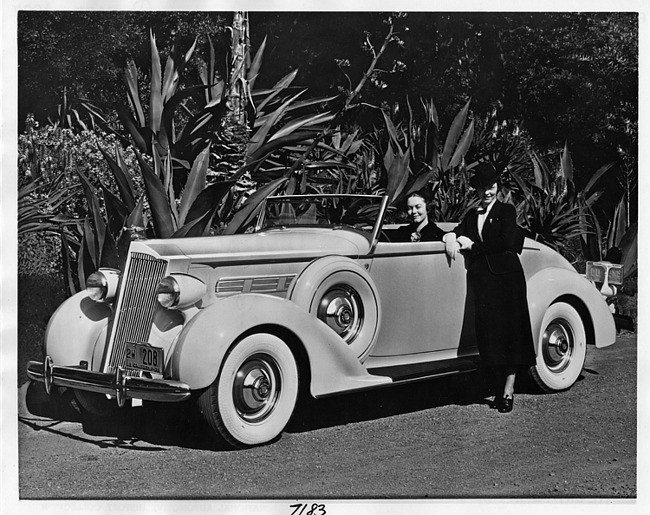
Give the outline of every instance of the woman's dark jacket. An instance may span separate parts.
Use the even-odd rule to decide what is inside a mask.
[[[495,201],[484,223],[481,239],[478,230],[478,211],[472,210],[453,232],[458,236],[466,236],[474,242],[471,250],[464,252],[468,281],[468,299],[474,299],[477,342],[482,359],[487,363],[493,365],[530,366],[535,364],[534,348],[527,300],[526,281],[518,254],[522,251],[524,235],[516,223],[516,211],[513,205]]]
[[[395,229],[387,230],[385,232],[391,242],[410,242],[412,233],[416,231],[419,223],[411,223]],[[445,233],[433,222],[429,221],[420,231],[421,238],[420,241],[441,241]]]

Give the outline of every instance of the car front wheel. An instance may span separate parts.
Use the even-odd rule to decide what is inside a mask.
[[[233,347],[226,356],[216,381],[202,393],[198,399],[199,409],[209,425],[231,445],[240,448],[267,443],[280,435],[292,415],[296,402],[298,391],[298,370],[293,354],[286,344],[275,335],[264,333],[257,333],[244,338]]]
[[[569,304],[559,301],[548,308],[543,319],[537,345],[537,361],[535,366],[530,369],[531,375],[536,384],[544,391],[553,392],[568,389],[576,382],[584,365],[586,354],[586,335],[583,322],[577,311]]]

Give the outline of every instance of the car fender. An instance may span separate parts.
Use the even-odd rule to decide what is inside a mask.
[[[382,319],[380,297],[374,282],[366,271],[358,262],[347,257],[330,255],[318,259],[309,264],[292,283],[286,297],[312,315],[316,316],[324,300],[324,297],[331,288],[335,288],[339,285],[343,285],[354,291],[359,305],[358,312],[353,311],[353,320],[358,315],[362,321],[361,326],[349,343],[350,350],[355,354],[359,361],[363,362],[376,342],[380,329]]]
[[[94,350],[101,334],[105,333],[112,311],[109,305],[102,303],[96,302],[89,298],[85,290],[69,298],[61,304],[50,318],[45,334],[45,354],[50,356],[55,364],[66,366],[73,366],[78,365],[83,361],[90,365],[98,361],[93,359]],[[98,363],[93,368],[99,367]]]
[[[597,348],[612,345],[616,339],[616,331],[613,317],[604,298],[591,282],[575,272],[559,268],[545,268],[527,280],[527,294],[533,335],[539,335],[544,314],[550,305],[562,297],[572,297],[580,299],[587,311],[591,320],[584,321],[587,323],[591,322],[593,330],[593,342]],[[590,328],[586,326],[587,334],[591,333]]]
[[[207,387],[217,378],[226,352],[242,335],[263,326],[265,332],[270,327],[277,327],[291,332],[302,344],[308,357],[311,378],[310,391],[314,397],[341,392],[361,389],[391,382],[389,378],[370,375],[339,336],[324,323],[289,300],[260,294],[243,294],[217,300],[191,319],[180,334],[172,354],[170,371],[173,378],[188,384],[193,391]]]

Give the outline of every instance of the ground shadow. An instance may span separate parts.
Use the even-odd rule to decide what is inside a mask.
[[[42,383],[31,382],[26,393],[26,407],[31,416],[21,416],[20,421],[36,430],[48,431],[103,447],[120,447],[147,452],[163,450],[160,446],[174,446],[213,451],[232,451],[232,447],[217,437],[198,411],[193,399],[180,403],[146,403],[142,406],[122,409],[109,418],[88,417],[78,406],[71,392],[55,388],[50,395],[46,394]],[[286,432],[297,433],[416,412],[448,405],[481,405],[489,409],[494,407],[491,398],[498,389],[487,371],[475,371],[453,376],[433,379],[361,392],[357,392],[319,399],[315,399],[302,394]],[[533,382],[522,374],[517,383],[516,393],[539,393]],[[80,423],[87,438],[59,429],[60,421]]]
[[[474,404],[491,407],[492,403],[490,399],[494,389],[489,377],[483,372],[475,371],[448,377],[432,379],[411,383],[317,399],[303,397],[300,401],[296,412],[286,430],[288,432],[300,432],[377,419],[421,411],[447,405],[457,405],[464,406]]]

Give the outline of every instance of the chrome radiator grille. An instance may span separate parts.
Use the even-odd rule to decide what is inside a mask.
[[[142,343],[147,342],[152,327],[154,314],[156,306],[156,287],[165,274],[167,262],[142,253],[131,253],[127,274],[122,281],[120,298],[113,325],[114,332],[111,355],[109,361],[109,369],[113,370],[118,366],[125,366],[126,342]]]

